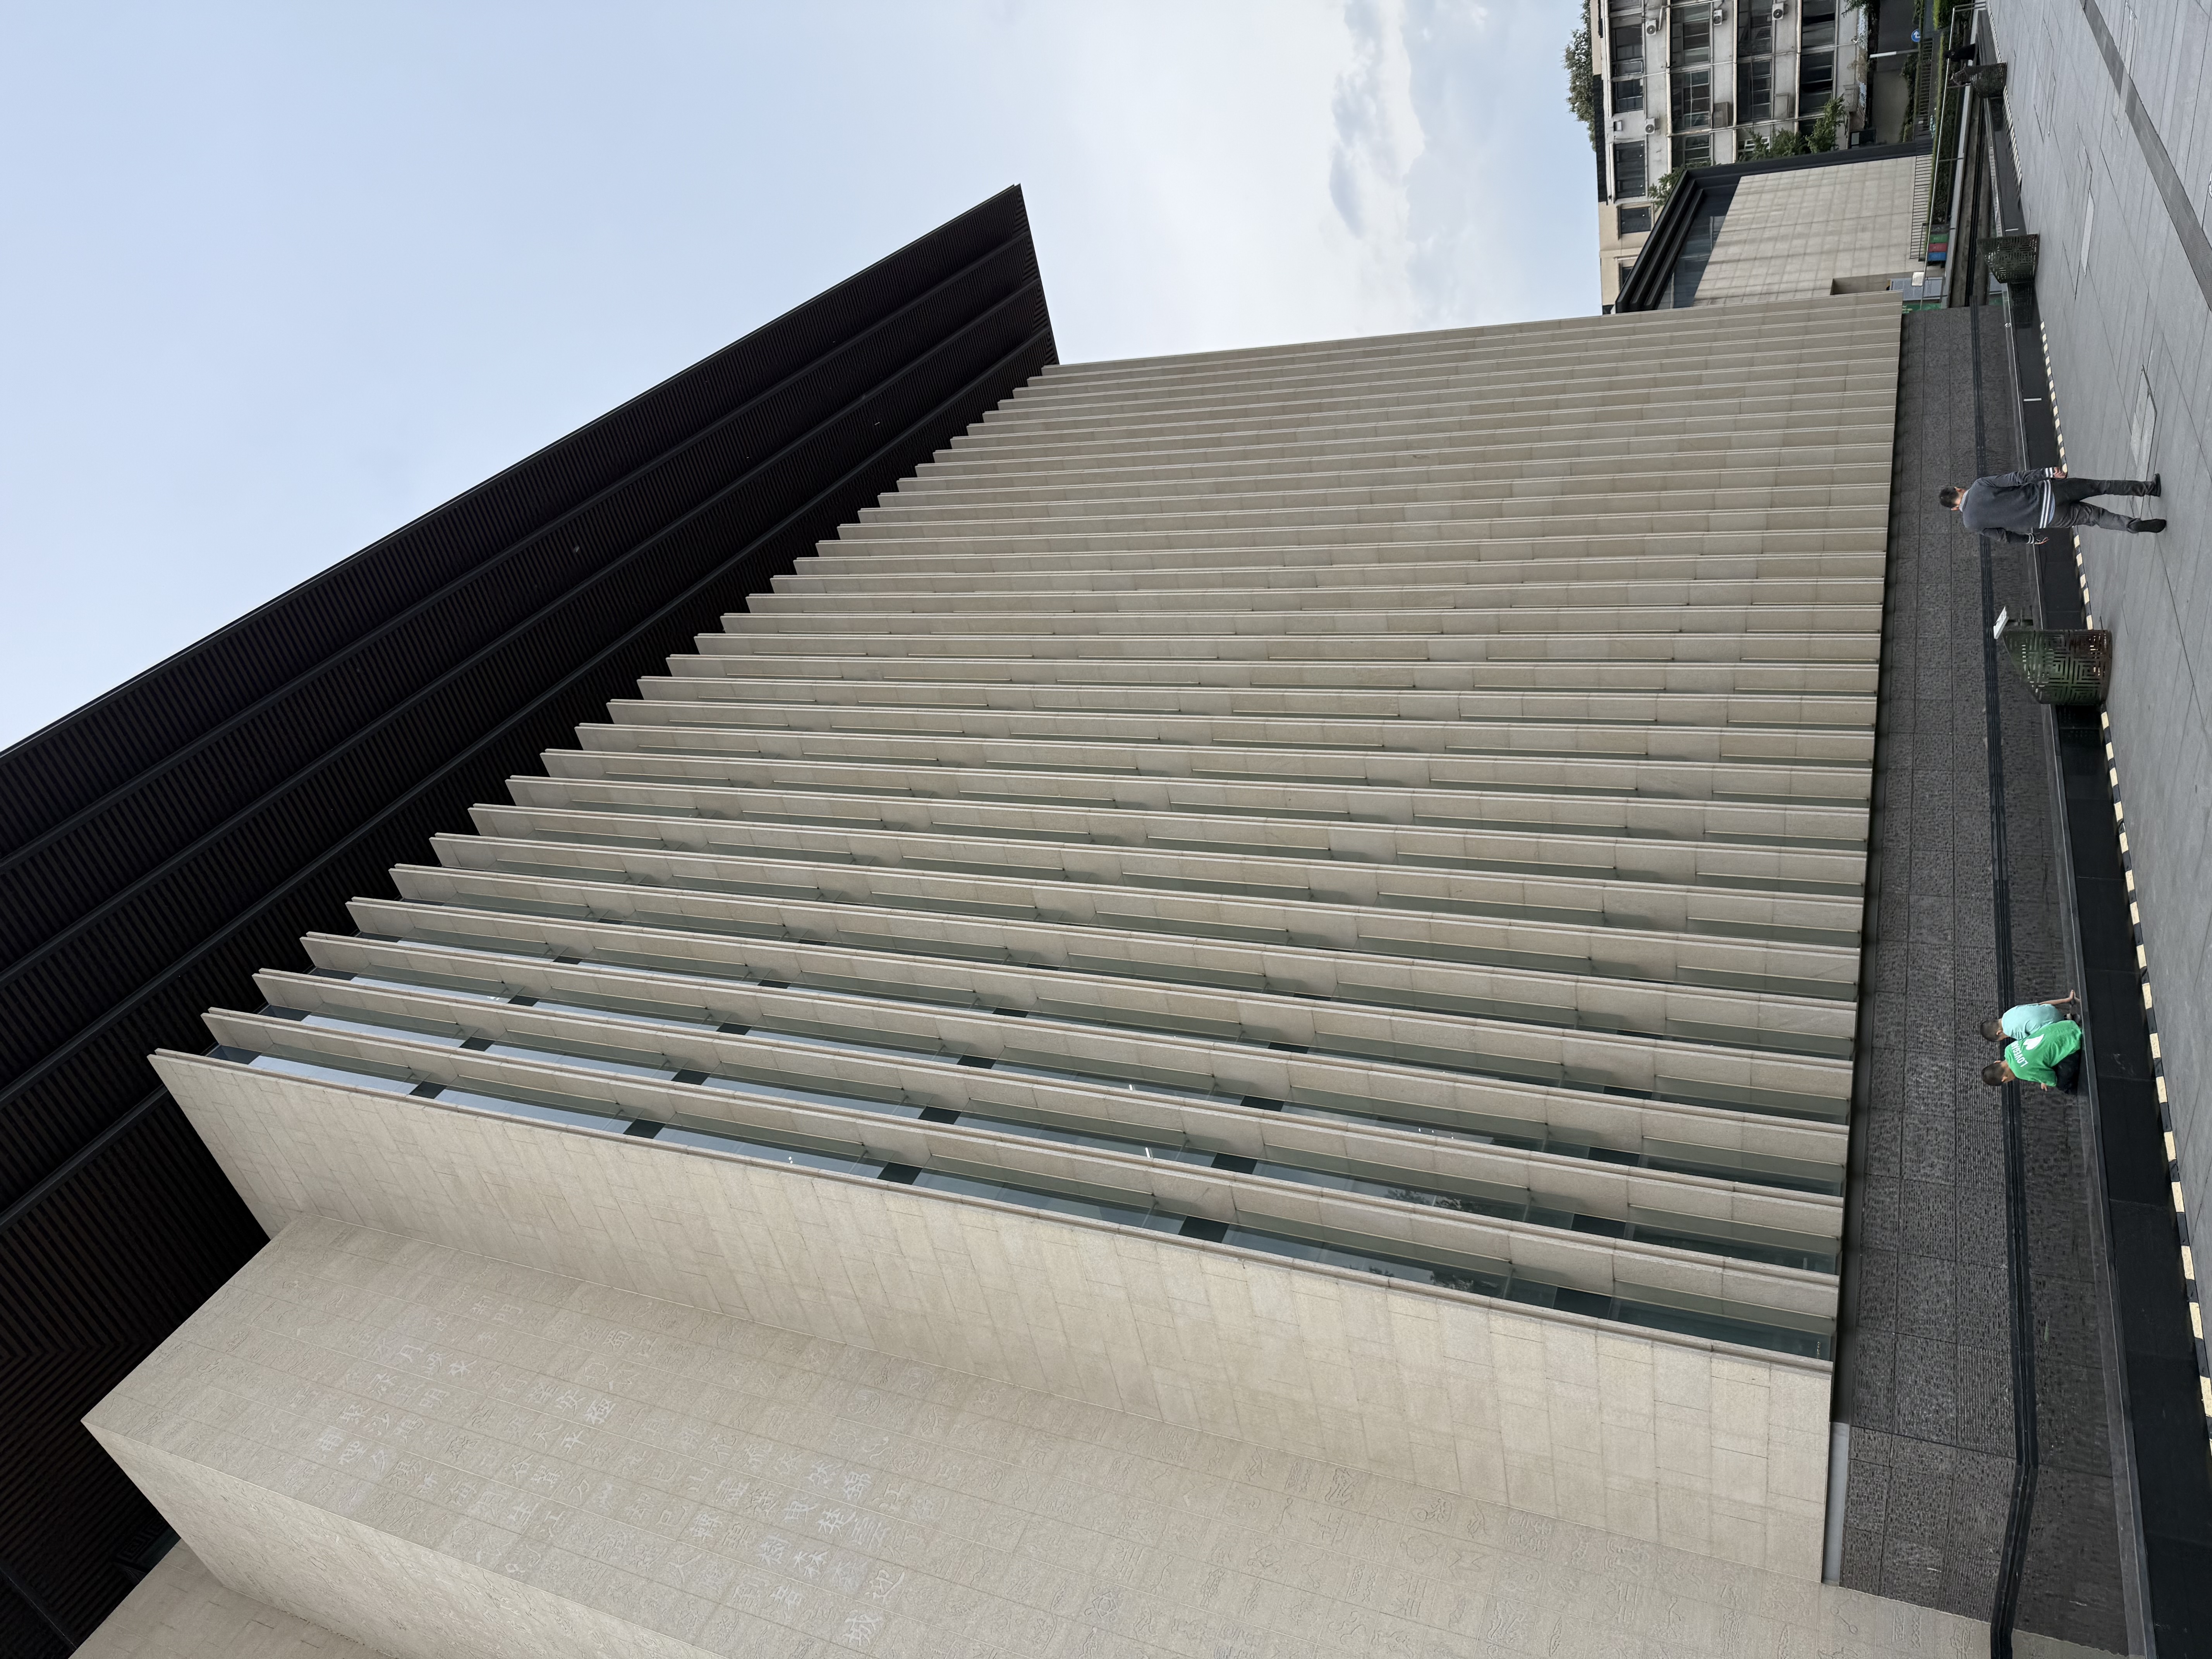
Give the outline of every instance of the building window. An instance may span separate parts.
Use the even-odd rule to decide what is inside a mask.
[[[1706,128],[1711,125],[1711,70],[1704,68],[1674,71],[1671,78],[1671,118],[1674,130],[1680,131]]]
[[[1801,61],[1801,108],[1811,111],[1825,106],[1834,93],[1834,54],[1832,51],[1817,55],[1808,54]]]
[[[1634,261],[1618,263],[1617,269],[1616,298],[1625,290],[1631,275],[1634,268]]]
[[[1640,143],[1613,146],[1614,189],[1617,198],[1626,198],[1642,197],[1647,193],[1646,164],[1644,147]]]
[[[1651,229],[1651,208],[1646,205],[1616,207],[1616,234],[1621,236],[1647,233]]]
[[[1670,115],[1673,129],[1678,131],[1709,127],[1711,111],[1711,12],[1709,5],[1691,3],[1674,6],[1669,22]]]
[[[1771,119],[1773,113],[1772,83],[1773,21],[1766,6],[1747,3],[1741,8],[1737,49],[1737,107],[1735,118],[1744,123]]]
[[[1799,110],[1808,114],[1815,113],[1834,94],[1837,31],[1834,0],[1806,0],[1801,27]]]
[[[1610,58],[1612,105],[1615,113],[1644,109],[1644,76],[1645,66],[1642,31],[1636,14],[1625,14],[1615,17],[1610,40]]]
[[[1695,295],[1723,222],[1723,215],[1716,214],[1701,217],[1692,228],[1677,255],[1674,267],[1671,298],[1673,308],[1686,308],[1694,303]]]
[[[1709,131],[1674,137],[1672,140],[1672,166],[1676,168],[1707,167],[1711,164],[1711,136]]]
[[[1772,117],[1771,78],[1772,66],[1771,58],[1740,60],[1737,78],[1740,106],[1739,119],[1747,122],[1766,121]]]
[[[1669,27],[1670,66],[1677,67],[1711,64],[1711,24],[1710,6],[1689,3],[1674,8]]]

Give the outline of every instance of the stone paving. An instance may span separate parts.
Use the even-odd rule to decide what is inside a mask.
[[[2203,228],[2212,204],[2212,126],[2202,90],[2212,41],[2212,9],[2199,0],[2151,7],[2112,0],[1996,0],[1985,21],[2012,73],[2008,97],[2027,228],[2042,237],[2039,284],[2069,466],[2095,477],[2162,471],[2172,530],[2153,539],[2089,532],[2082,537],[2092,615],[2116,635],[2116,673],[2109,708],[2185,1190],[2192,1227],[2212,1225],[2212,1106],[2204,1080],[2212,1064],[2212,883],[2203,878],[2212,798],[2212,573],[2203,527],[2212,514],[2206,450],[2212,430],[2212,260]]]
[[[1995,313],[1954,311],[1911,315],[1904,342],[1877,746],[1874,862],[1863,1009],[1856,1224],[1837,1410],[1851,1425],[1842,1583],[1950,1611],[1986,1614],[1993,1598],[2014,1465],[2000,1100],[1977,1076],[1990,1053],[1975,1028],[1999,1003],[1983,657],[1984,593],[1977,545],[1932,499],[1940,483],[2014,466],[2001,325]],[[2115,1651],[2127,1648],[2095,1264],[2099,1248],[2079,1101],[2032,1089],[2024,1092],[2041,1460],[2019,1627]],[[2039,708],[2009,673],[1999,695],[2014,988],[2021,996],[2064,990],[2051,775]],[[1994,603],[2027,611],[2033,578],[2021,550],[1999,547],[1993,558]],[[1978,458],[1974,404],[1978,369],[1984,394],[1984,454]]]

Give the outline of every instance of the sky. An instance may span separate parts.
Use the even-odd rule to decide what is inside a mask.
[[[1024,186],[1061,358],[1070,362],[1591,313],[1598,308],[1595,184],[1587,136],[1566,108],[1560,53],[1580,15],[1574,0],[848,0],[243,3],[0,3],[0,746],[28,733],[1006,186]]]

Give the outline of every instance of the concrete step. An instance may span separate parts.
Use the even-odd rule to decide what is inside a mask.
[[[1613,927],[1723,939],[1775,940],[1856,951],[1863,909],[1856,896],[1833,896],[1463,868],[1103,845],[1094,842],[856,827],[849,823],[718,818],[480,803],[471,814],[479,833],[496,839],[826,864],[1134,889],[1154,892],[1413,911],[1601,929]]]
[[[1882,559],[1887,546],[1887,526],[1797,531],[1625,531],[1601,534],[1539,533],[1429,540],[1317,542],[1249,546],[1218,544],[1181,549],[1133,537],[1120,548],[1094,551],[1018,550],[1013,544],[958,552],[927,539],[896,548],[866,541],[818,543],[805,571],[933,575],[972,572],[1010,574],[1249,569],[1256,572],[1316,570],[1332,566],[1377,567],[1446,563],[1490,564],[1556,561],[1555,574],[1574,562],[1601,559],[1811,557],[1830,553]]]
[[[1871,741],[1868,733],[1798,733],[1723,740],[1717,732],[1661,733],[1650,727],[1528,726],[1417,730],[1392,743],[1326,740],[1354,735],[1311,725],[1280,727],[1276,741],[1226,741],[1206,722],[1117,737],[1110,730],[975,732],[762,723],[707,726],[646,723],[579,726],[582,746],[599,752],[751,758],[775,757],[1174,775],[1345,781],[1424,787],[1490,787],[1505,780],[1589,766],[1587,787],[1608,787],[1624,777],[1703,799],[1696,779],[1727,777],[1729,795],[1744,798],[1863,798]],[[1807,775],[1784,786],[1776,771]],[[1838,794],[1844,776],[1859,780],[1850,792]]]
[[[1900,313],[1893,295],[1842,296],[1814,307],[1801,301],[1759,302],[1609,318],[1570,318],[1480,328],[1416,331],[1403,334],[1047,366],[1036,379],[1044,383],[1101,382],[1127,378],[1166,379],[1179,375],[1272,371],[1296,364],[1322,366],[1364,359],[1449,356],[1455,353],[1534,342],[1571,351],[1599,341],[1625,356],[1663,347],[1668,342],[1740,340],[1770,331],[1787,337],[1847,321],[1872,337],[1897,337]]]
[[[793,680],[832,679],[871,686],[919,683],[964,686],[1120,687],[1449,692],[1516,690],[1668,694],[1875,695],[1875,665],[1833,657],[1792,661],[1775,657],[1661,655],[1654,646],[1632,659],[1610,639],[1569,636],[1550,641],[1551,654],[1500,649],[1486,658],[1441,660],[1276,658],[1220,660],[1193,656],[1094,660],[983,655],[894,660],[858,653],[770,655],[713,653],[671,656],[668,665],[678,676],[767,685]]]
[[[392,880],[399,896],[355,901],[360,938],[310,937],[315,974],[264,973],[264,1013],[210,1016],[224,1054],[270,1056],[302,1087],[425,1085],[457,1109],[715,1127],[740,1158],[825,1148],[847,1174],[909,1167],[1026,1206],[1212,1223],[1429,1271],[1441,1293],[1589,1294],[1611,1317],[1725,1320],[1708,1334],[1812,1353],[1832,1328],[1849,1109],[1899,328],[1894,301],[1869,295],[1047,368],[576,737]]]
[[[1740,651],[1794,660],[1871,660],[1878,641],[1879,611],[1869,605],[1607,605],[1601,592],[1588,592],[1584,602],[1477,606],[1329,615],[1297,610],[1153,614],[1012,612],[782,614],[745,615],[725,635],[700,636],[702,650],[754,653],[836,652],[893,656],[973,655],[1285,657],[1372,654],[1380,659],[1442,659],[1485,655],[1488,644],[1559,638],[1623,641],[1595,654],[1630,656],[1655,639],[1729,655]]]
[[[1048,554],[1118,550],[1130,546],[1201,554],[1217,546],[1251,550],[1300,545],[1418,544],[1442,546],[1481,539],[1649,534],[1763,536],[1779,533],[1856,531],[1863,535],[1880,534],[1887,524],[1886,506],[1718,510],[1611,508],[1581,505],[1549,512],[1534,504],[1517,504],[1510,515],[1358,522],[1206,521],[1087,526],[1081,522],[1006,528],[992,525],[955,532],[899,526],[846,526],[834,545],[854,551],[864,548],[891,556],[902,552]]]
[[[1466,423],[1436,423],[1417,431],[1275,434],[1263,438],[1228,435],[1201,441],[1169,435],[1106,446],[1073,440],[1019,450],[1006,446],[943,449],[919,470],[931,482],[957,476],[986,479],[1071,471],[1106,478],[1174,467],[1234,466],[1233,477],[1318,464],[1334,474],[1364,460],[1388,460],[1395,468],[1419,465],[1457,465],[1480,461],[1500,466],[1519,464],[1547,471],[1571,459],[1616,449],[1703,457],[1784,443],[1802,453],[1815,465],[1889,454],[1893,424],[1872,410],[1856,415],[1841,413],[1826,400],[1807,399],[1800,408],[1767,414],[1751,429],[1735,412],[1686,409],[1611,420],[1595,413],[1553,426],[1510,422],[1479,428]]]
[[[1865,840],[1864,807],[1826,795],[1731,799],[1721,793],[1735,776],[1780,789],[1814,778],[1803,769],[1716,769],[1665,763],[1490,763],[1489,770],[1524,779],[1519,788],[1503,780],[1490,787],[1211,777],[1166,773],[1114,773],[786,758],[696,757],[550,750],[543,756],[550,776],[914,796],[1051,806],[1093,805],[1143,811],[1334,818],[1344,821],[1467,829],[1565,830],[1686,840],[1723,837],[1808,847],[1857,847]],[[1470,760],[1455,769],[1465,775],[1479,769]]]
[[[1584,1163],[1598,1149],[1640,1169],[1694,1164],[1731,1178],[1747,1170],[1791,1176],[1813,1188],[1789,1197],[1838,1209],[1844,1144],[1827,1102],[1849,1077],[1838,1063],[1407,1012],[1395,1027],[1362,1006],[1154,986],[1128,980],[747,939],[688,936],[696,962],[666,954],[667,937],[644,930],[556,923],[545,918],[364,899],[361,918],[384,939],[311,934],[302,942],[318,969],[422,987],[449,987],[484,997],[613,1010],[669,1021],[852,1042],[1216,1097],[1475,1137]],[[1810,1118],[1664,1099],[1656,1091],[1674,1079],[1691,1090],[1751,1088],[1788,1107],[1813,1103]],[[1519,1074],[1499,1078],[1466,1064],[1482,1049]],[[556,952],[583,953],[572,963],[546,960]],[[1735,1180],[1745,1193],[1781,1194]],[[1595,1081],[1562,1082],[1587,1068]]]
[[[1291,945],[1306,949],[1521,969],[1538,973],[1729,989],[1823,1000],[1850,1000],[1857,981],[1857,946],[1579,923],[1559,915],[1534,920],[1286,897],[1188,892],[1119,884],[919,870],[891,866],[558,841],[518,840],[481,833],[434,837],[433,850],[444,867],[662,889],[907,910],[931,915]]]
[[[1489,373],[1390,377],[1325,386],[1280,388],[1261,403],[1242,389],[1006,401],[967,429],[966,438],[1051,430],[1079,430],[1108,434],[1159,423],[1246,419],[1260,410],[1271,420],[1331,419],[1361,411],[1414,413],[1489,405],[1546,408],[1634,406],[1659,401],[1724,401],[1748,396],[1770,397],[1808,362],[1820,362],[1831,370],[1839,398],[1845,402],[1884,386],[1894,396],[1896,364],[1838,360],[1838,343],[1810,343],[1782,353],[1772,363],[1720,367],[1686,356],[1671,362],[1626,362],[1596,354],[1564,363],[1503,366]]]
[[[885,705],[862,708],[799,704],[728,704],[619,701],[610,704],[610,724],[578,728],[587,746],[597,746],[603,732],[625,749],[651,744],[656,731],[671,744],[684,745],[687,735],[738,731],[894,735],[1037,744],[1170,744],[1188,749],[1451,753],[1565,753],[1719,762],[1737,759],[1866,765],[1872,756],[1869,726],[1662,724],[1656,722],[1464,718],[1455,720],[1241,717],[1209,714],[1110,714],[1094,711],[977,711]]]
[[[967,684],[917,680],[769,679],[650,677],[640,680],[641,700],[610,703],[614,720],[649,719],[661,705],[755,711],[744,718],[776,719],[799,705],[922,719],[941,713],[1150,714],[1260,720],[1286,719],[1577,723],[1762,728],[1812,727],[1855,732],[1872,726],[1875,708],[1870,696],[1787,695],[1751,691],[1676,692],[1493,690],[1442,691],[1275,689],[1136,684]]]
[[[1845,399],[1823,388],[1754,391],[1728,398],[1674,396],[1565,402],[1536,396],[1474,401],[1403,412],[1389,410],[1297,417],[1258,411],[1127,426],[1102,432],[1085,426],[972,431],[952,440],[951,453],[984,460],[1035,459],[1048,456],[1097,458],[1176,449],[1297,442],[1336,450],[1358,443],[1388,443],[1403,451],[1431,438],[1465,447],[1511,435],[1539,423],[1629,430],[1648,436],[1674,429],[1696,431],[1748,423],[1782,428],[1791,435],[1873,425],[1885,405],[1881,392]]]
[[[1030,508],[1075,514],[1092,507],[1109,511],[1135,510],[1150,502],[1209,502],[1231,509],[1401,504],[1700,489],[1717,492],[1786,489],[1887,489],[1889,470],[1885,461],[1871,459],[1832,465],[1782,465],[1779,452],[1772,452],[1765,462],[1723,453],[1690,478],[1674,457],[1636,468],[1624,458],[1610,459],[1607,472],[1595,467],[1486,466],[1472,463],[1407,467],[1384,473],[1359,466],[1341,472],[1269,473],[1208,477],[1172,466],[1122,479],[1099,480],[1095,474],[1066,470],[1020,480],[915,475],[879,495],[878,507],[863,510],[863,518],[942,512],[966,503],[996,516]]]
[[[1853,317],[1841,310],[1820,319],[1722,315],[1717,310],[1693,322],[1686,317],[1669,328],[1642,333],[1633,327],[1613,326],[1600,336],[1569,330],[1547,335],[1458,341],[1434,335],[1401,350],[1368,343],[1346,350],[1265,354],[1243,360],[1048,367],[1023,387],[1024,397],[1045,401],[1183,390],[1235,390],[1261,401],[1285,389],[1392,375],[1453,371],[1539,375],[1592,356],[1606,356],[1626,368],[1683,358],[1756,366],[1768,351],[1790,354],[1811,341],[1832,348],[1823,369],[1838,358],[1875,358],[1886,334],[1893,360],[1899,319],[1893,304],[1886,318]]]
[[[359,974],[403,959],[411,977],[493,995],[548,997],[644,1013],[684,1012],[702,1019],[793,1030],[810,1018],[823,1036],[855,1030],[858,1000],[872,1010],[870,1028],[954,1016],[964,1045],[978,1015],[1009,1030],[994,1041],[1018,1045],[1027,1019],[1082,1034],[1057,1046],[1058,1063],[1115,1078],[1168,1078],[1182,1086],[1587,1154],[1592,1152],[1840,1193],[1850,1066],[1837,1060],[1478,1018],[1323,999],[736,934],[707,934],[389,898],[354,900],[353,917],[368,938],[309,934],[304,944],[317,967]]]
[[[981,1118],[1025,1103],[1006,1091],[1011,1078],[1036,1079],[1053,1090],[1096,1088],[1090,1076],[1056,1062],[1109,1057],[1138,1066],[1127,1039],[1040,1021],[1028,1023],[875,1006],[864,1023],[848,1003],[784,991],[737,996],[707,987],[705,994],[750,1016],[736,1032],[679,1018],[616,1018],[575,1003],[554,1010],[456,994],[434,987],[265,971],[256,981],[270,1004],[413,1040],[424,1035],[560,1056],[562,1046],[652,1069],[805,1085],[805,1064],[781,1045],[833,1030],[856,1069],[846,1080],[875,1084],[870,1093]],[[1828,1195],[1785,1194],[1730,1182],[1455,1138],[1440,1147],[1433,1135],[1387,1123],[1322,1125],[1309,1115],[1245,1107],[1244,1094],[1157,1087],[1158,1075],[1183,1056],[1170,1050],[1146,1066],[1152,1074],[1085,1105],[1099,1122],[1148,1143],[1241,1156],[1297,1168],[1342,1170],[1347,1162],[1411,1184],[1624,1222],[1635,1213],[1667,1215],[1718,1243],[1771,1233],[1832,1254],[1841,1234],[1841,1203]],[[1213,1061],[1212,1051],[1186,1044],[1190,1060]]]
[[[1543,428],[1480,446],[1430,443],[1407,453],[1366,447],[1346,453],[1278,453],[1278,447],[1149,453],[1121,462],[1097,459],[1024,466],[939,453],[880,499],[929,501],[950,495],[988,499],[1005,492],[1048,500],[1115,493],[1211,490],[1230,496],[1259,489],[1284,491],[1486,487],[1540,490],[1616,477],[1624,487],[1682,483],[1688,475],[1717,484],[1792,477],[1814,483],[1888,477],[1891,446],[1872,419],[1851,428],[1861,434],[1819,452],[1777,443],[1772,437],[1727,430],[1677,434],[1670,448],[1653,453],[1632,431],[1547,436]]]
[[[997,405],[986,418],[1010,419],[1035,415],[1086,414],[1104,422],[1127,409],[1202,404],[1281,405],[1328,398],[1395,397],[1410,402],[1474,387],[1517,389],[1534,386],[1578,389],[1610,372],[1630,385],[1672,379],[1719,385],[1761,381],[1785,385],[1815,377],[1860,377],[1896,373],[1896,358],[1858,350],[1864,343],[1857,330],[1820,329],[1793,337],[1750,336],[1735,343],[1759,352],[1757,359],[1731,349],[1729,341],[1681,342],[1654,350],[1623,352],[1599,343],[1566,350],[1535,348],[1431,359],[1419,364],[1372,360],[1326,374],[1279,373],[1264,377],[1205,378],[1143,376],[1080,386],[1042,375]]]
[[[1427,582],[1386,580],[1403,574],[1370,567],[1375,579],[1359,581],[1359,567],[1339,567],[1330,574],[1343,584],[1246,586],[1224,580],[1219,586],[988,590],[901,586],[896,574],[825,593],[794,588],[751,595],[748,611],[730,618],[730,632],[742,633],[763,618],[1023,617],[1150,616],[1164,611],[1206,617],[1232,614],[1282,618],[1286,632],[1297,626],[1288,612],[1355,613],[1589,607],[1643,609],[1728,605],[1880,607],[1884,584],[1879,571],[1851,577],[1795,578],[1776,575],[1675,580],[1640,578],[1621,570],[1609,579],[1564,579],[1555,568],[1524,582],[1510,580],[1512,566],[1491,573],[1506,580]]]
[[[1863,802],[1870,788],[1863,761],[1763,762],[1739,757],[1711,762],[1601,754],[1577,750],[1562,735],[1553,752],[1419,752],[1135,744],[754,730],[685,731],[646,726],[579,728],[587,750],[618,769],[644,759],[680,758],[706,777],[719,769],[789,762],[884,768],[903,775],[919,769],[1113,780],[1200,780],[1368,790],[1559,792],[1689,801],[1722,800],[1762,805]]]
[[[1679,478],[1642,489],[1625,483],[1602,487],[1595,481],[1554,481],[1539,488],[1520,488],[1507,481],[1447,487],[1231,493],[1195,489],[1099,499],[1066,495],[1053,500],[984,500],[949,493],[911,501],[895,496],[861,512],[860,526],[897,526],[957,533],[968,525],[1015,526],[1074,523],[1088,527],[1200,522],[1387,523],[1445,519],[1487,519],[1532,513],[1834,508],[1887,506],[1887,479],[1878,477],[1848,484],[1816,483],[1778,475],[1726,485]]]
[[[1127,562],[1094,557],[1066,568],[1052,559],[921,554],[890,560],[871,554],[806,554],[774,580],[769,593],[866,596],[871,594],[1031,595],[1044,602],[1074,595],[1154,594],[1212,590],[1287,592],[1384,586],[1413,587],[1513,586],[1523,582],[1596,586],[1627,582],[1780,582],[1880,579],[1887,566],[1881,547],[1849,551],[1803,546],[1800,537],[1768,553],[1692,551],[1690,538],[1662,537],[1649,551],[1630,556],[1591,554],[1541,541],[1459,544],[1421,556],[1420,550],[1395,546],[1367,561],[1307,556],[1278,561],[1255,556],[1264,550],[1242,550],[1234,562],[1187,563],[1161,556]]]
[[[652,781],[519,775],[507,780],[510,796],[522,809],[636,819],[641,837],[665,820],[698,819],[703,836],[733,823],[989,842],[1015,840],[1060,848],[1473,872],[1561,880],[1593,886],[1618,883],[1713,890],[1742,895],[1861,901],[1863,855],[1847,842],[1828,847],[1791,845],[1746,835],[1706,845],[1688,837],[1609,836],[1568,827],[1557,833],[1517,828],[1492,830],[1311,816],[1275,817],[1176,805],[1152,809],[1095,802],[1053,804],[926,796],[875,795],[779,785],[749,787],[684,779]]]
[[[1127,1154],[913,1117],[887,1115],[879,1109],[634,1078],[625,1080],[561,1052],[501,1042],[496,1054],[392,1030],[389,1034],[218,1011],[206,1016],[210,1030],[223,1046],[325,1066],[378,1070],[447,1089],[532,1098],[615,1121],[714,1118],[740,1136],[796,1138],[866,1162],[947,1166],[1028,1187],[1074,1184],[1140,1213],[1158,1207],[1402,1253],[1410,1248],[1467,1264],[1494,1264],[1511,1277],[1630,1301],[1729,1310],[1734,1317],[1816,1331],[1833,1319],[1833,1276],[1656,1247],[1430,1203],[1408,1202],[1285,1178],[1279,1164],[1269,1174],[1218,1175],[1203,1163],[1158,1160],[1142,1142]],[[886,1073],[896,1076],[902,1097],[945,1109],[984,1085],[921,1059],[898,1066],[849,1058],[825,1063],[818,1048],[720,1036],[707,1042],[720,1075],[775,1085],[810,1065],[857,1089],[887,1087]],[[1121,1103],[1099,1090],[995,1079],[995,1107],[1039,1121],[1102,1112]],[[524,1011],[484,1012],[479,1004],[471,1023],[487,1032],[537,1025]],[[599,1033],[587,1016],[568,1015],[547,1038],[590,1043]]]
[[[1360,540],[1401,537],[1409,526],[1465,526],[1464,534],[1530,520],[1577,522],[1635,515],[1659,523],[1682,521],[1692,526],[1733,523],[1739,514],[1761,526],[1795,527],[1832,521],[1886,522],[1887,490],[1870,488],[1852,490],[1684,491],[1520,497],[1372,507],[1226,508],[1186,504],[1129,511],[976,513],[953,503],[924,514],[880,514],[841,527],[840,542],[1066,535],[1070,532],[1179,538],[1187,532],[1335,529],[1353,532]]]
[[[1623,585],[1635,582],[1770,585],[1881,580],[1887,560],[1879,550],[1856,553],[1655,554],[1636,558],[1571,557],[1545,559],[1469,558],[1289,565],[1266,563],[1186,567],[1156,562],[1128,568],[1109,565],[1062,570],[1039,560],[1018,569],[948,569],[939,564],[807,555],[787,574],[773,578],[772,594],[864,599],[870,596],[919,595],[1027,598],[1039,604],[1130,594],[1150,603],[1171,594],[1224,590],[1258,594],[1344,593],[1376,587],[1514,586],[1525,583]]]
[[[1022,962],[1061,969],[1426,1009],[1464,1016],[1690,1041],[1744,1050],[1848,1060],[1854,1027],[1850,1001],[1597,976],[1215,937],[1197,938],[1130,928],[968,916],[895,907],[674,890],[628,883],[411,865],[395,867],[392,878],[402,896],[427,902],[511,908],[548,904],[579,918],[694,932],[753,933],[859,948]]]

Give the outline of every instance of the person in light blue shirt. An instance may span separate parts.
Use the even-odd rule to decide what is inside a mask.
[[[2059,1010],[2078,1004],[2078,995],[2071,989],[2065,996],[2047,1001],[2025,1003],[2008,1009],[1998,1019],[1984,1021],[1980,1028],[1983,1036],[1993,1042],[2022,1041],[2063,1018]]]

